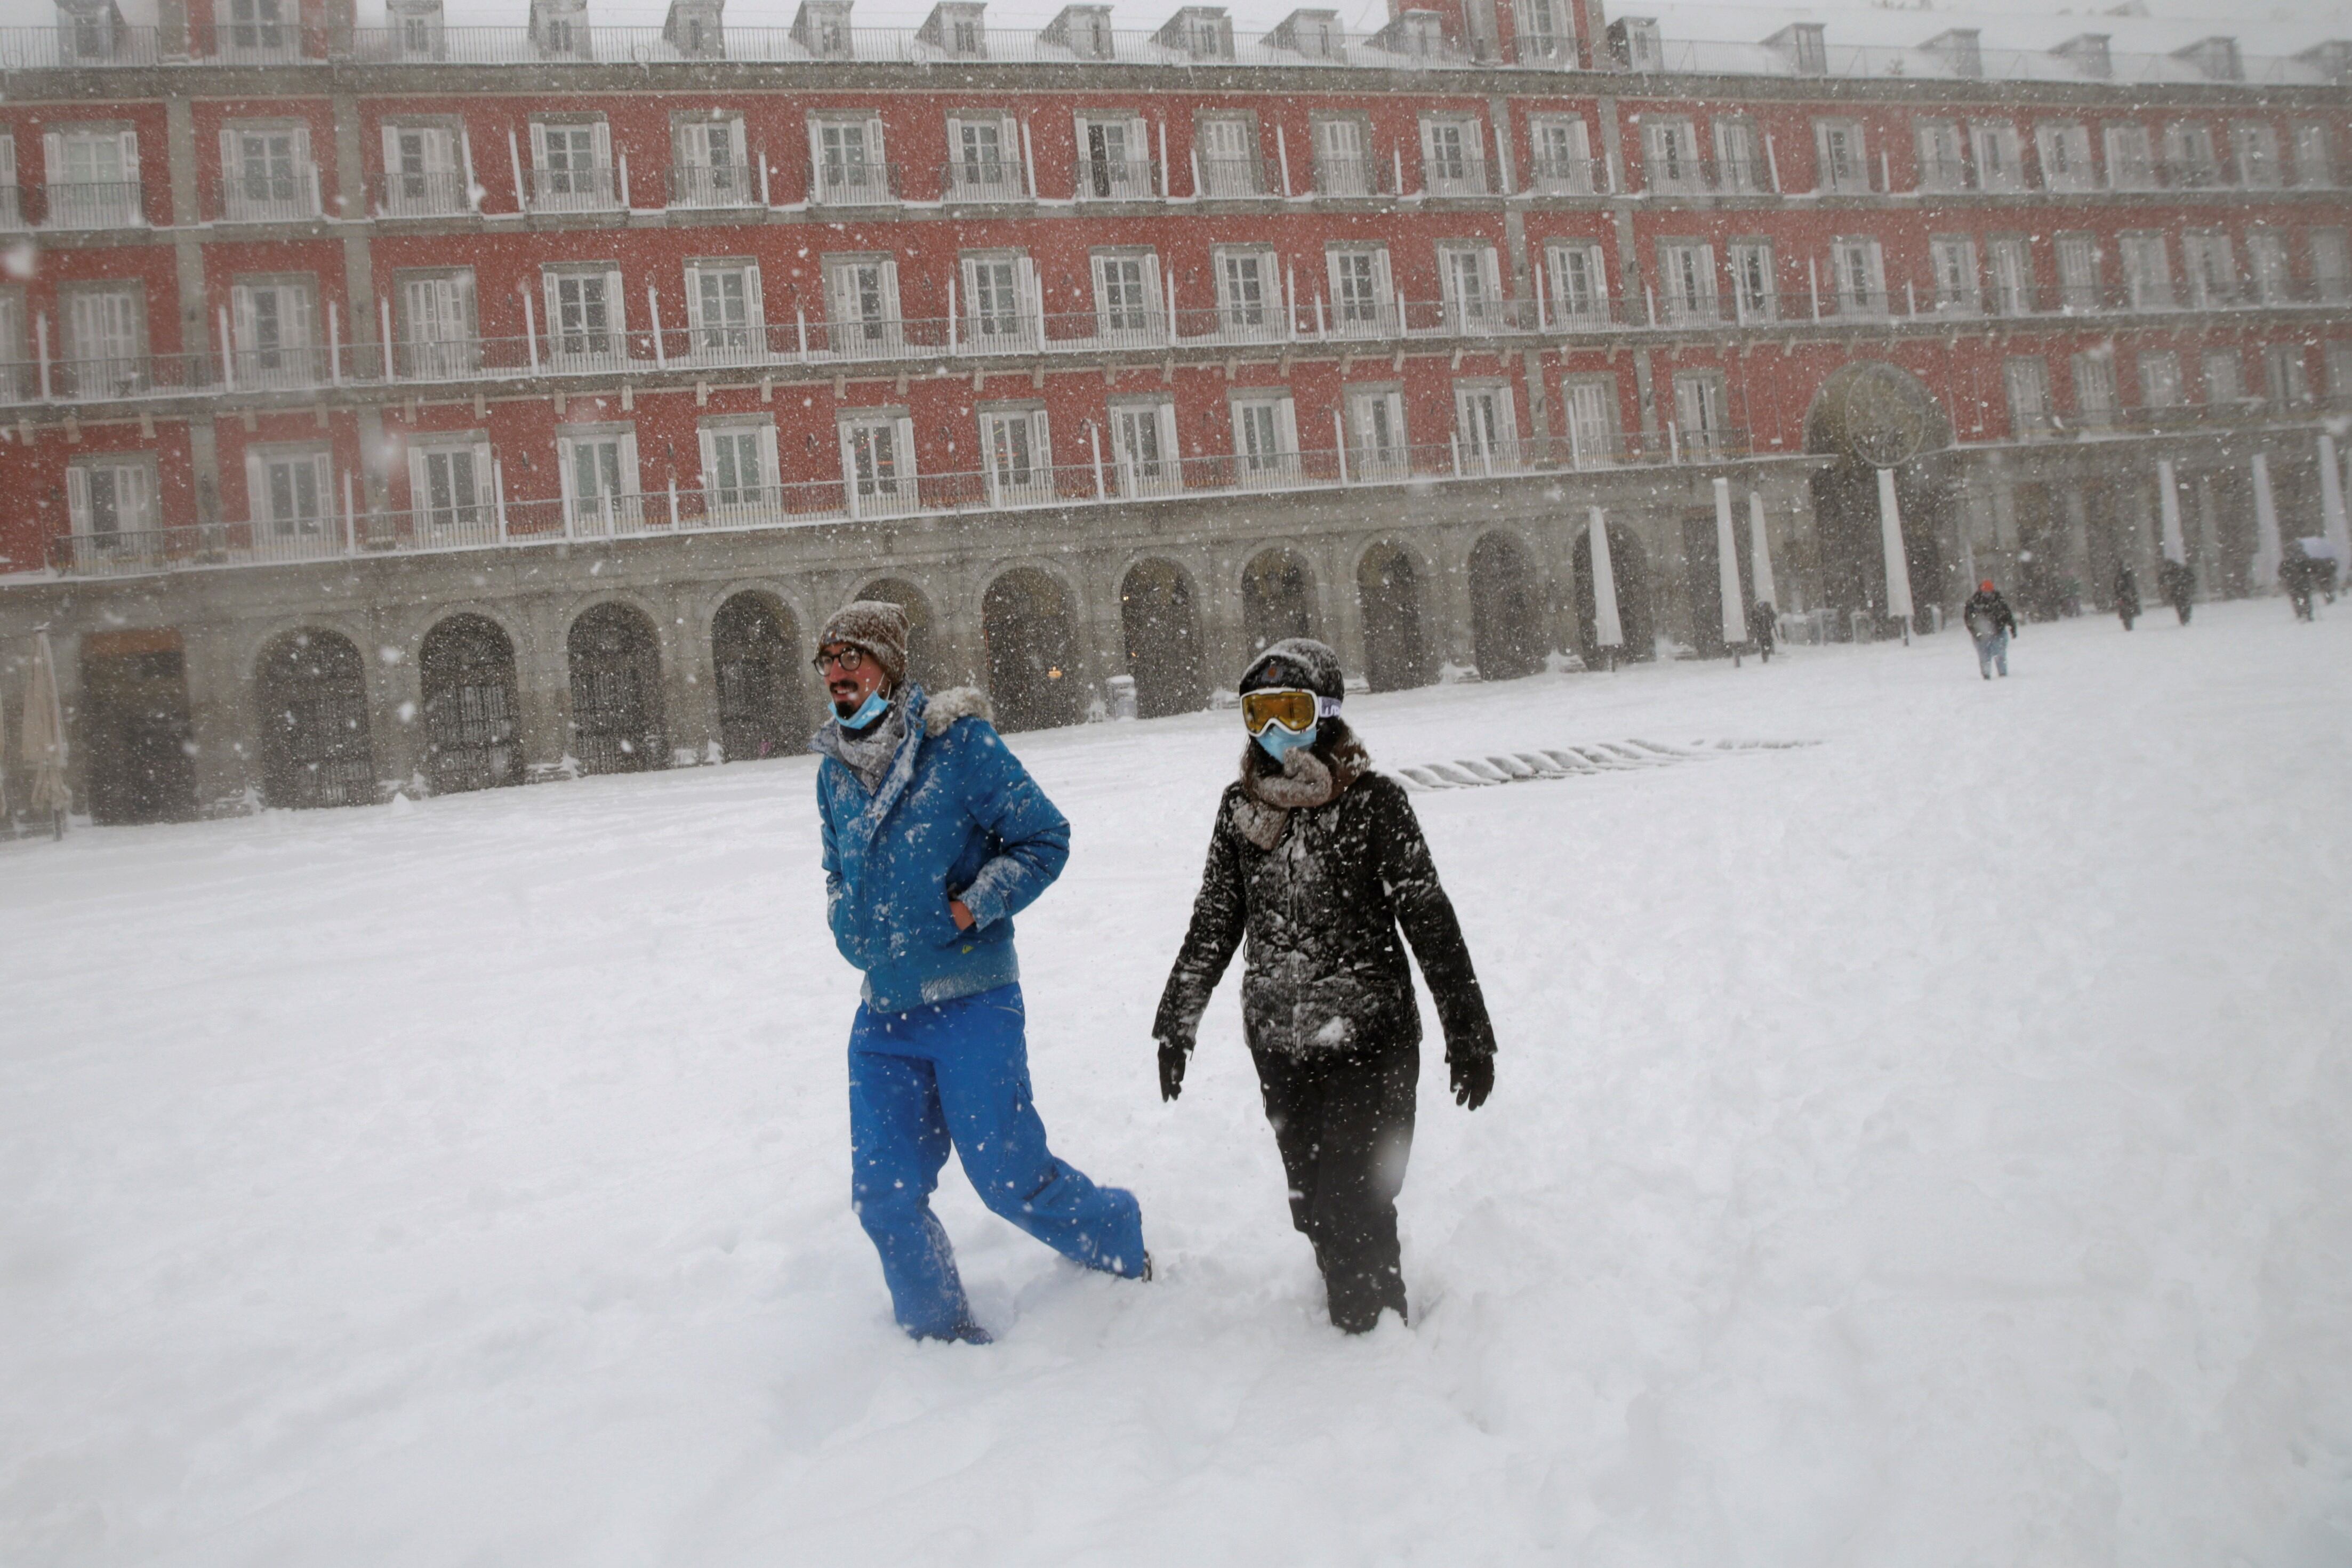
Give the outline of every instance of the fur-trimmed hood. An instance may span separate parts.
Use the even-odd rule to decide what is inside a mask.
[[[924,731],[927,736],[936,737],[944,735],[952,725],[962,718],[974,717],[992,722],[992,707],[985,693],[976,686],[957,686],[929,696],[924,712]]]

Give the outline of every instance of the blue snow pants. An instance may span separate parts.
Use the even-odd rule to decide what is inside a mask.
[[[1991,678],[1992,670],[1997,664],[2000,674],[2005,677],[2008,674],[2006,658],[2009,638],[2006,631],[2000,631],[1988,637],[1978,637],[1975,641],[1981,674],[1987,679]]]
[[[951,1145],[987,1207],[1077,1263],[1130,1278],[1140,1275],[1145,1261],[1139,1204],[1129,1191],[1101,1186],[1052,1155],[1034,1103],[1026,1057],[1024,1009],[1015,984],[894,1015],[860,1005],[848,1051],[854,1207],[877,1249],[898,1324],[916,1337],[952,1337],[971,1318],[947,1233],[928,1203]]]

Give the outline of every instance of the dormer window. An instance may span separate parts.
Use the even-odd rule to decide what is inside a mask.
[[[918,32],[917,38],[954,58],[970,59],[985,58],[984,5],[970,0],[940,0]]]
[[[1795,75],[1822,77],[1827,74],[1825,31],[1823,24],[1798,23],[1785,27],[1766,40],[1768,46],[1780,50],[1790,58]]]
[[[1612,58],[1621,69],[1647,73],[1662,71],[1664,68],[1664,47],[1656,19],[1644,17],[1625,17],[1611,24],[1607,34]]]
[[[440,0],[390,0],[386,11],[400,58],[408,61],[438,60],[446,57],[443,10]]]
[[[594,57],[585,0],[532,0],[530,15],[530,34],[542,58],[587,60]]]
[[[723,0],[671,0],[663,30],[664,39],[688,59],[719,59],[725,57],[722,10]]]
[[[1078,58],[1098,60],[1111,59],[1114,49],[1109,5],[1089,4],[1066,5],[1041,33],[1042,41],[1066,48]]]
[[[1335,10],[1300,10],[1293,12],[1268,35],[1266,42],[1275,47],[1289,50],[1307,58],[1338,60],[1344,57],[1343,31]]]
[[[292,57],[297,35],[292,5],[289,0],[220,0],[219,23],[224,53],[232,58],[258,61],[276,61]]]
[[[1156,36],[1154,40],[1193,59],[1230,59],[1234,57],[1232,26],[1223,6],[1188,5],[1181,8]]]
[[[2235,81],[2243,79],[2242,63],[2238,40],[2228,37],[2212,37],[2177,51],[2175,57],[2194,65],[2208,79]]]
[[[61,55],[67,62],[104,63],[115,58],[122,34],[122,19],[112,0],[58,0],[58,20]]]
[[[816,59],[845,59],[853,57],[850,0],[803,0],[790,32],[793,39]]]
[[[1416,58],[1440,57],[1446,53],[1443,16],[1435,11],[1413,9],[1400,12],[1375,37],[1375,44],[1389,52]]]

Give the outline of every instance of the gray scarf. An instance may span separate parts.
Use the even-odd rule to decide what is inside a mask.
[[[1295,747],[1284,755],[1279,771],[1268,771],[1268,762],[1255,740],[1245,742],[1240,775],[1245,798],[1234,805],[1234,825],[1260,850],[1271,852],[1281,841],[1291,810],[1320,808],[1343,794],[1370,767],[1369,756],[1360,740],[1337,719],[1328,719],[1332,732],[1328,746]],[[1328,760],[1318,752],[1328,751]]]
[[[906,734],[904,693],[895,694],[885,716],[862,732],[846,731],[836,717],[827,723],[816,737],[816,747],[847,766],[871,793],[877,789]]]

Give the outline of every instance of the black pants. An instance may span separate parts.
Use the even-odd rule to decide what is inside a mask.
[[[1384,1307],[1406,1314],[1395,1208],[1410,1154],[1419,1066],[1418,1048],[1407,1046],[1340,1054],[1296,1057],[1275,1051],[1254,1051],[1265,1111],[1284,1163],[1295,1227],[1309,1239],[1326,1282],[1329,1317],[1335,1325],[1352,1333],[1371,1330]]]

